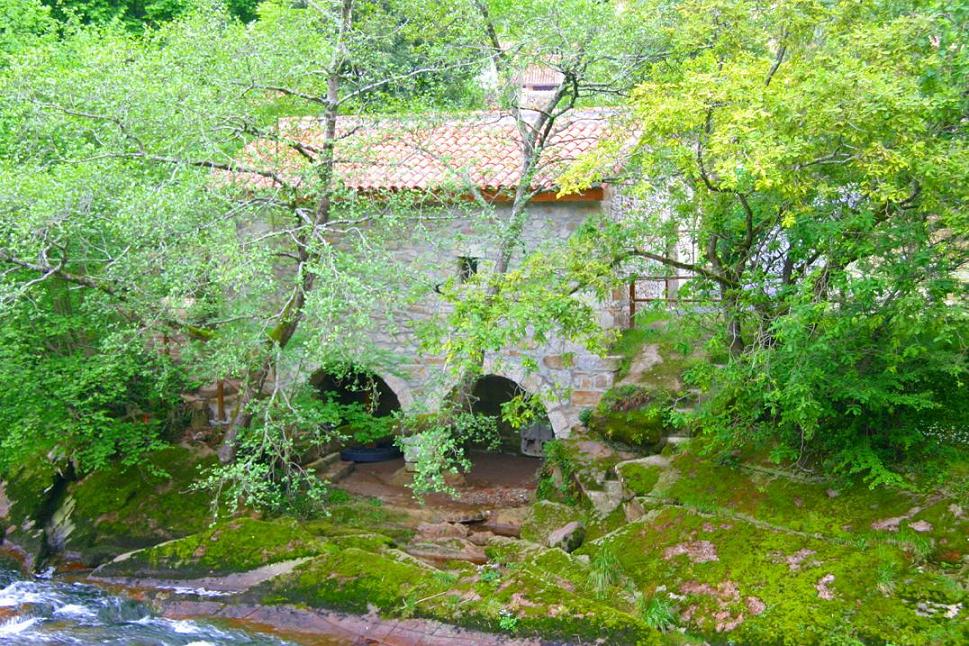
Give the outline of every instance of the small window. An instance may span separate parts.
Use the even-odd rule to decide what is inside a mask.
[[[478,258],[467,256],[460,256],[458,259],[458,270],[460,283],[466,282],[478,272]]]

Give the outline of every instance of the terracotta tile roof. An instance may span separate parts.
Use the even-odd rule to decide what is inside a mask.
[[[337,120],[336,174],[345,187],[358,191],[460,189],[472,184],[481,190],[500,192],[513,189],[519,181],[522,166],[521,137],[515,119],[508,113],[482,112],[460,117],[426,120],[341,117]],[[590,150],[611,131],[614,111],[603,109],[574,110],[557,121],[544,152],[541,165],[531,183],[533,189],[554,190],[556,178],[580,155]],[[251,143],[242,154],[243,158],[262,167],[270,166],[288,182],[299,184],[299,175],[310,167],[307,160],[282,141],[265,139]],[[322,146],[322,122],[317,118],[283,119],[279,126],[281,138],[300,141],[311,155],[317,154]],[[270,188],[273,181],[262,177],[248,177],[247,182]]]
[[[523,73],[520,80],[522,87],[533,87],[537,86],[552,87],[556,86],[561,83],[564,76],[561,72],[553,68],[542,65],[529,65]]]

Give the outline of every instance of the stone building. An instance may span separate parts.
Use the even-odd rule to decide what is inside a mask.
[[[392,253],[409,266],[420,262],[434,278],[428,285],[464,279],[491,261],[497,250],[493,222],[509,217],[515,187],[520,183],[522,163],[521,129],[529,127],[529,121],[497,110],[435,119],[412,120],[342,117],[338,120],[337,176],[346,190],[374,195],[413,192],[435,195],[452,202],[451,217],[423,227],[421,234],[394,240]],[[491,412],[518,390],[546,395],[548,425],[556,437],[568,436],[583,409],[593,406],[613,384],[619,358],[598,356],[564,339],[553,339],[540,345],[532,343],[486,357],[484,374],[476,389],[482,412]],[[530,187],[536,192],[528,206],[528,218],[515,259],[543,246],[566,240],[593,213],[622,218],[624,202],[614,187],[604,183],[579,194],[559,196],[555,178],[572,162],[612,132],[614,112],[602,109],[575,109],[557,118]],[[397,358],[393,368],[376,372],[383,397],[406,410],[420,406],[432,408],[453,389],[455,377],[442,368],[443,358],[419,353],[413,325],[444,312],[444,300],[431,287],[419,301],[396,312],[393,330],[374,319],[371,340],[376,347]],[[248,154],[277,159],[283,171],[297,178],[299,161],[288,146],[270,140],[252,143]],[[601,325],[609,329],[629,324],[629,297],[623,289],[610,301],[595,304]],[[322,139],[322,126],[317,119],[305,118],[280,122],[287,138],[316,148]],[[318,385],[334,387],[333,381],[309,368],[290,378],[315,380]],[[532,452],[541,448],[523,442],[523,451]],[[253,178],[253,182],[272,183],[267,178]],[[530,362],[538,369],[525,369]]]

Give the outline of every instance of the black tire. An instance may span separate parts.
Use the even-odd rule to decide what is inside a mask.
[[[392,444],[388,446],[380,446],[372,448],[366,447],[353,447],[342,450],[340,454],[342,460],[360,463],[370,463],[387,461],[399,458],[403,455],[400,449]]]

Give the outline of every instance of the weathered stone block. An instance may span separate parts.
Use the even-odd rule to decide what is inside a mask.
[[[574,406],[589,407],[596,405],[602,396],[602,392],[593,390],[573,390],[571,397],[571,402]]]
[[[585,537],[585,526],[579,521],[573,521],[551,532],[547,539],[547,545],[552,548],[558,548],[570,553],[580,547]]]

